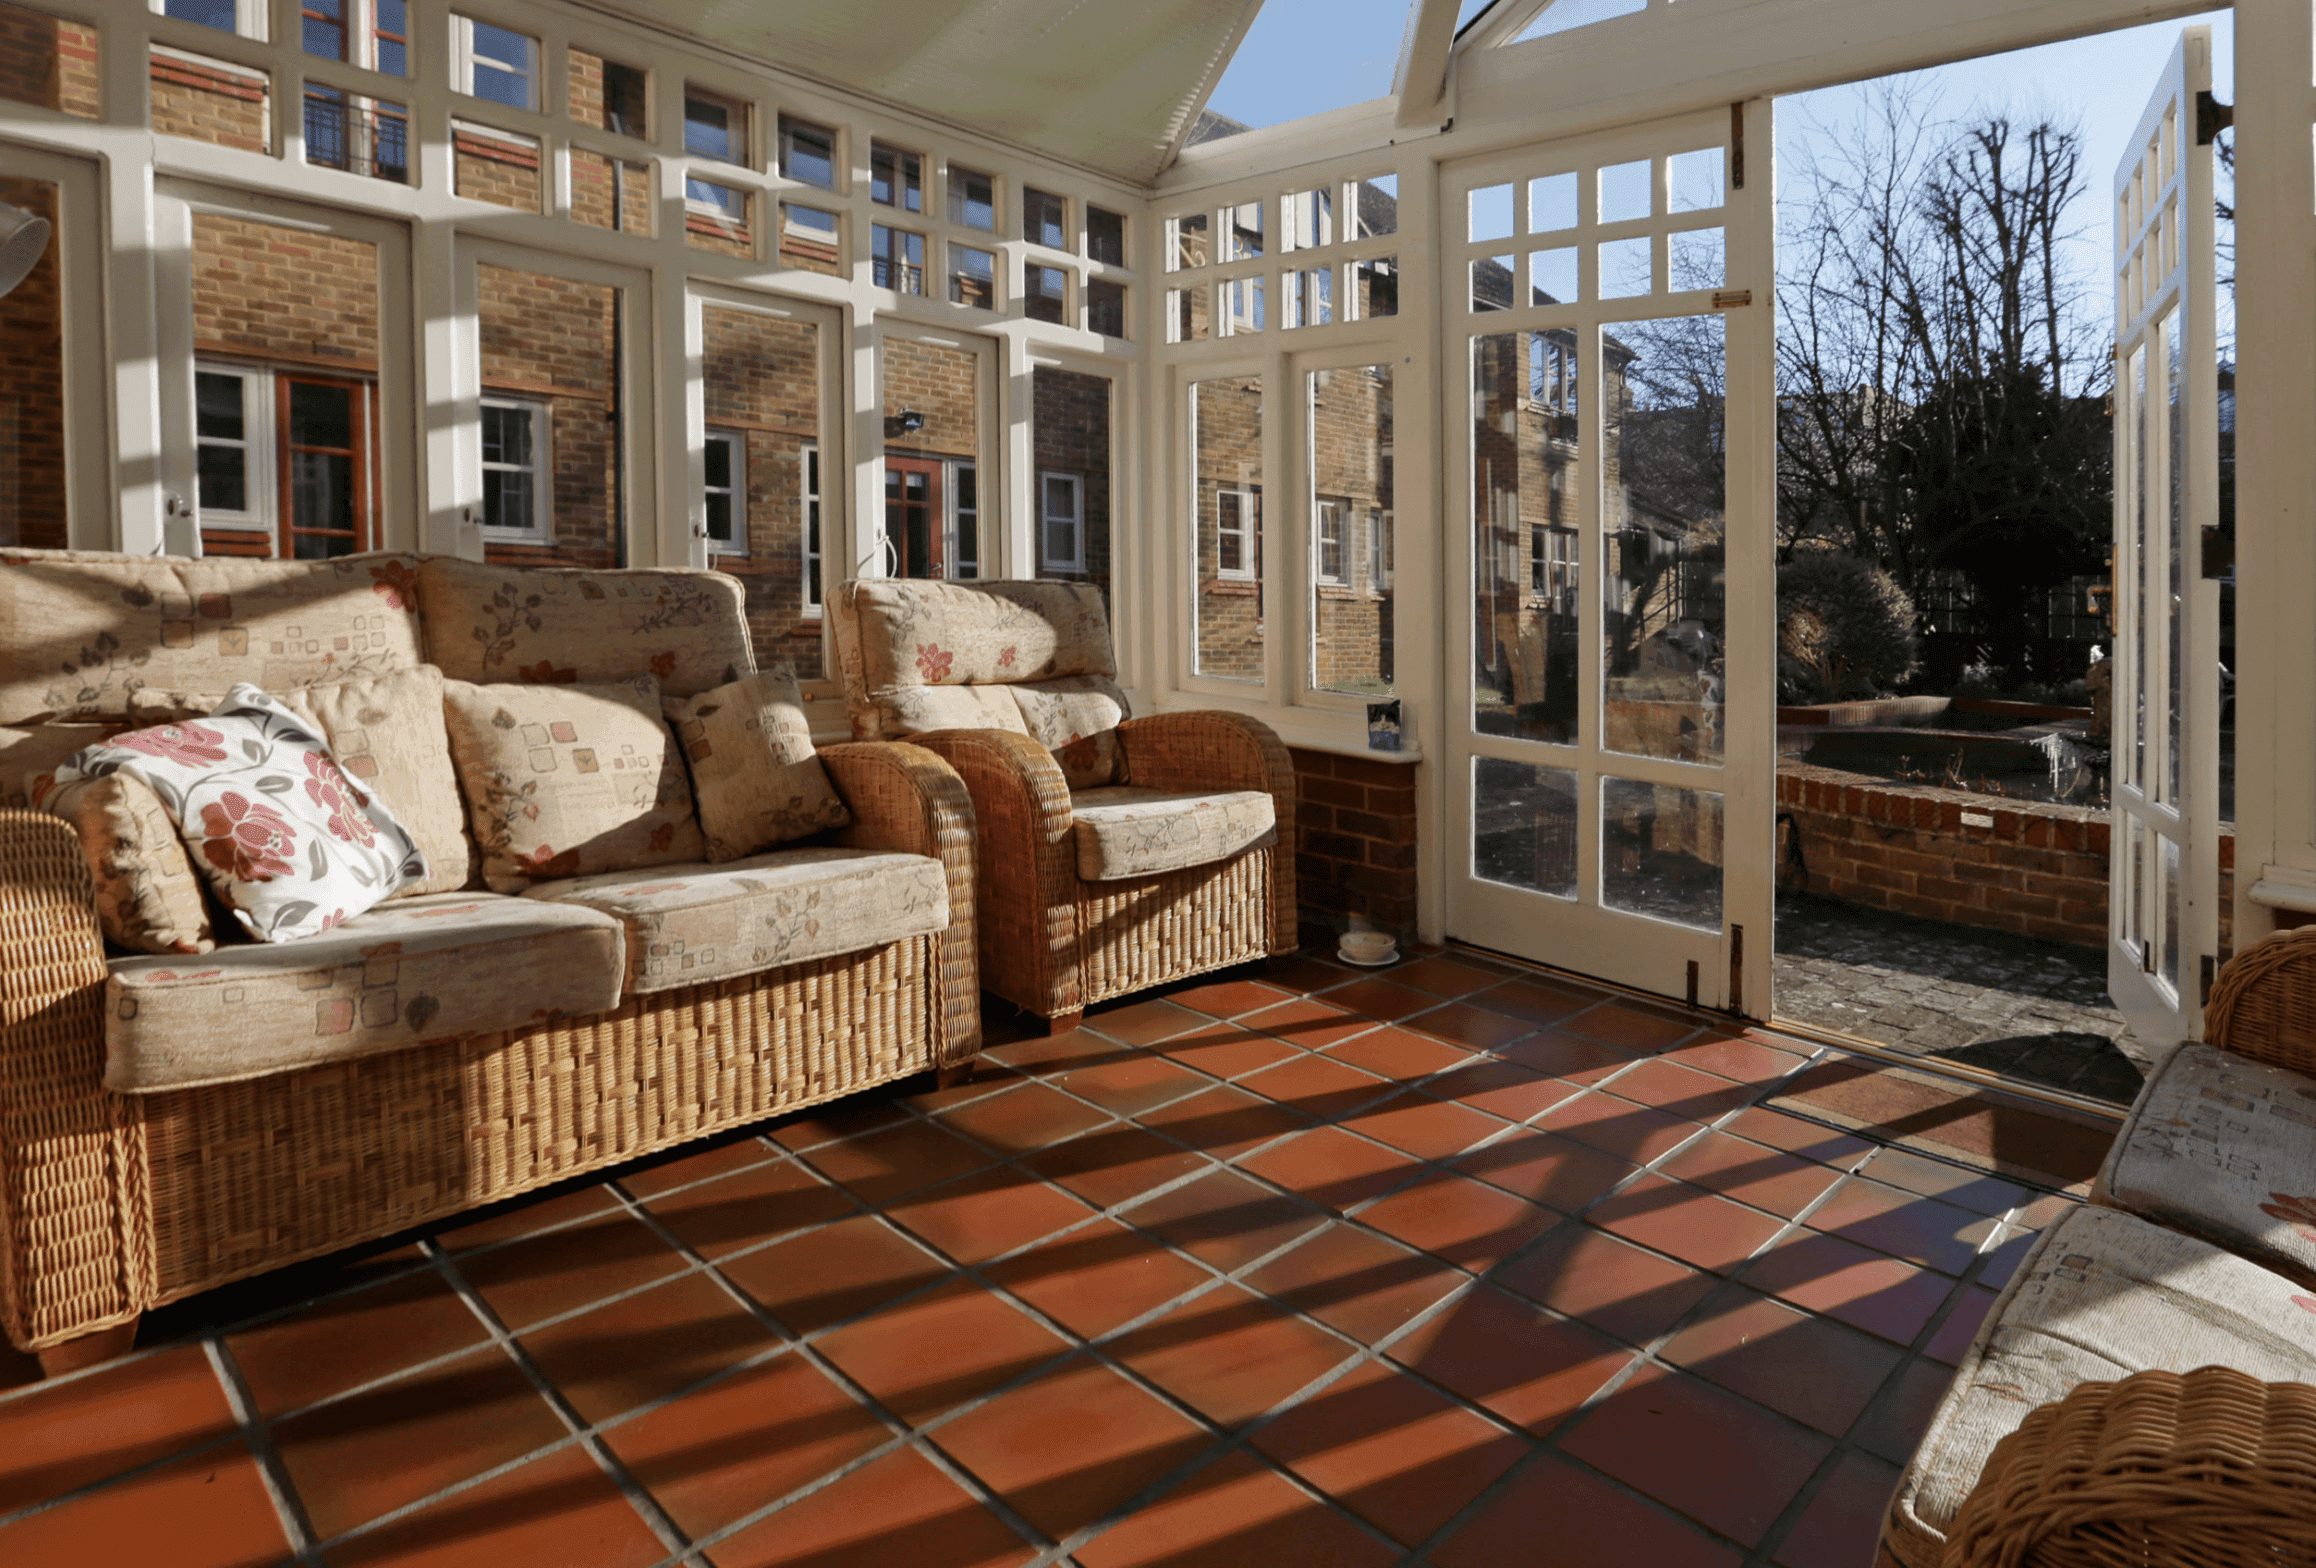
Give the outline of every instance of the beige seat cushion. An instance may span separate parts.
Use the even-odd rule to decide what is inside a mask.
[[[793,672],[784,667],[750,676],[691,698],[670,700],[664,706],[688,765],[708,861],[725,863],[823,830],[848,826],[852,817],[815,752]]]
[[[1182,793],[1127,786],[1110,786],[1073,792],[1071,796],[1079,875],[1085,881],[1106,881],[1146,875],[1213,863],[1277,841],[1274,801],[1266,791]]]
[[[662,699],[654,678],[644,675],[621,683],[595,686],[481,686],[445,681],[445,709],[452,754],[469,809],[486,883],[498,892],[519,892],[533,881],[698,861],[705,854],[685,769],[662,713]]]
[[[2316,1287],[2316,1079],[2289,1070],[2257,1064],[2195,1041],[2180,1045],[2143,1089],[2098,1178],[2093,1198],[2217,1244],[2262,1265]]]
[[[755,669],[741,582],[721,572],[679,568],[599,570],[499,566],[429,555],[419,570],[429,659],[450,679],[477,683],[598,684],[650,671],[666,696],[690,696],[735,680]]]
[[[579,878],[536,885],[525,898],[596,910],[619,919],[627,932],[628,992],[642,994],[742,975],[883,945],[948,927],[949,913],[945,868],[927,856],[831,848],[777,851],[716,866],[697,864]]]
[[[1884,1524],[1884,1544],[1903,1568],[1939,1568],[1948,1531],[1997,1442],[2036,1408],[2088,1380],[2113,1380],[2147,1369],[2184,1372],[2210,1364],[2230,1365],[2264,1381],[2316,1379],[2316,1303],[2291,1281],[2195,1239],[2109,1208],[2086,1207],[2072,1210],[2041,1236],[1984,1322],[1893,1496]]]
[[[529,1025],[551,1017],[595,1014],[619,1003],[626,950],[620,922],[590,908],[478,894],[440,894],[382,904],[327,932],[288,943],[227,946],[195,960],[143,957],[113,961],[106,991],[107,1088],[126,1093],[144,1093],[238,1080]]]
[[[221,693],[246,680],[279,697],[294,687],[383,673],[421,663],[416,555],[374,554],[311,562],[0,550],[0,723],[19,724],[39,717],[126,716],[132,694],[144,687]]]

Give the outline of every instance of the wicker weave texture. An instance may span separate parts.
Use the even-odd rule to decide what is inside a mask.
[[[2264,1383],[2229,1367],[2207,1367],[2184,1374],[2147,1370],[2116,1382],[2083,1383],[2057,1403],[2040,1406],[1997,1445],[1957,1519],[1944,1559],[1945,1568],[2138,1568],[2173,1564],[2198,1568],[2316,1563],[2316,1388],[2296,1383]]]
[[[1277,954],[1293,950],[1298,938],[1300,920],[1294,858],[1298,845],[1296,776],[1291,757],[1272,729],[1251,716],[1221,711],[1159,714],[1122,723],[1118,733],[1125,756],[1127,781],[1141,786],[1171,790],[1264,790],[1273,798],[1280,848],[1273,856],[1269,890],[1269,950]]]
[[[632,998],[607,1014],[238,1083],[144,1097],[155,1221],[157,1304],[701,1137],[933,1067],[940,999],[930,984],[938,937],[928,936],[759,976]]]
[[[2316,926],[2274,933],[2236,954],[2218,975],[2206,1011],[2205,1040],[2216,1047],[2253,1060],[2316,1075]]]

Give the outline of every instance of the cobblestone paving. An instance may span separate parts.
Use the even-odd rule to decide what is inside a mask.
[[[2108,1001],[2102,953],[1785,893],[1778,898],[1773,1003],[1778,1016],[1858,1035],[1923,1057],[1958,1062],[2118,1103],[2130,1103],[2142,1082],[2148,1056]]]

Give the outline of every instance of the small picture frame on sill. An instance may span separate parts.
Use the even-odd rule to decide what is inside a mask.
[[[1383,752],[1398,752],[1402,750],[1402,711],[1400,699],[1391,699],[1367,704],[1368,744],[1371,750]]]

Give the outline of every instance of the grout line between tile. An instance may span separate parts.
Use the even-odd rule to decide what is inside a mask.
[[[254,1456],[267,1492],[272,1500],[286,1538],[298,1562],[319,1564],[318,1538],[292,1478],[272,1438],[270,1422],[261,1421],[237,1361],[220,1332],[213,1328],[202,1336],[203,1346],[242,1436]]]

